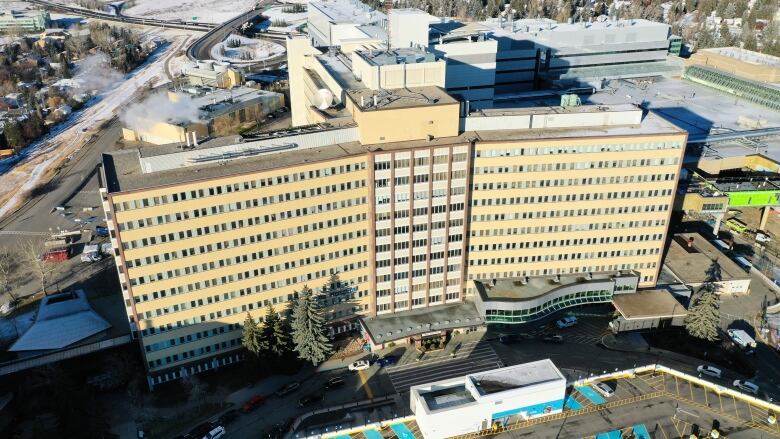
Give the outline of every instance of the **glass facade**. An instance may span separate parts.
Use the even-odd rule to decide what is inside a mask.
[[[529,309],[511,310],[486,310],[485,321],[488,323],[524,323],[539,319],[552,313],[565,308],[581,305],[599,303],[607,303],[611,302],[613,294],[613,290],[591,290],[587,291],[574,292],[545,302],[541,305]]]

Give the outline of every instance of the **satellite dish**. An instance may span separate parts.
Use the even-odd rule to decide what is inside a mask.
[[[326,89],[319,89],[315,97],[316,101],[315,103],[317,108],[321,110],[325,110],[329,108],[333,105],[334,98],[333,94],[330,90]]]

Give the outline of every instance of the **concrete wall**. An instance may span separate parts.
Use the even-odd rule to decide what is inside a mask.
[[[290,101],[292,120],[292,126],[299,126],[308,124],[306,108],[310,105],[306,95],[305,73],[304,69],[306,66],[306,57],[310,55],[321,53],[311,45],[308,38],[300,38],[291,38],[287,40],[287,57],[289,77],[290,93]],[[311,14],[313,8],[309,8]]]
[[[352,53],[352,68],[355,75],[365,86],[373,90],[386,89],[395,89],[409,87],[433,86],[444,87],[446,63],[442,60],[434,62],[426,62],[410,64],[373,65],[368,62],[358,53]]]
[[[765,64],[753,63],[717,53],[716,51],[706,49],[695,52],[688,60],[688,65],[700,65],[712,67],[722,71],[743,77],[754,81],[774,83],[780,82],[780,67],[773,67]],[[731,48],[736,52],[745,53],[749,59],[750,54],[761,55],[750,51]]]
[[[389,12],[390,48],[428,47],[429,35],[429,21],[430,17],[427,13],[417,9],[394,9]]]
[[[430,135],[436,138],[458,136],[460,103],[402,108],[364,111],[359,109],[359,104],[347,99],[347,108],[358,125],[360,133],[360,143],[367,144],[386,143],[425,139]]]

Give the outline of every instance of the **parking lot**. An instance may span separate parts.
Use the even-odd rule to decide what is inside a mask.
[[[518,419],[506,419],[506,430],[483,434],[479,437],[518,438],[564,438],[575,437],[604,439],[625,437],[648,438],[687,438],[690,434],[709,435],[712,428],[717,428],[723,438],[747,438],[780,437],[780,427],[776,424],[772,425],[767,421],[770,414],[769,405],[753,402],[708,388],[664,372],[651,373],[628,376],[604,381],[614,393],[608,396],[596,388],[597,382],[579,387],[571,387],[568,391],[563,413],[525,421]]]

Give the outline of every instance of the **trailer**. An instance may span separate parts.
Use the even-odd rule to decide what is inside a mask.
[[[744,349],[750,350],[755,349],[757,345],[755,340],[748,334],[744,330],[738,329],[728,329],[727,332],[731,339],[738,345]]]

